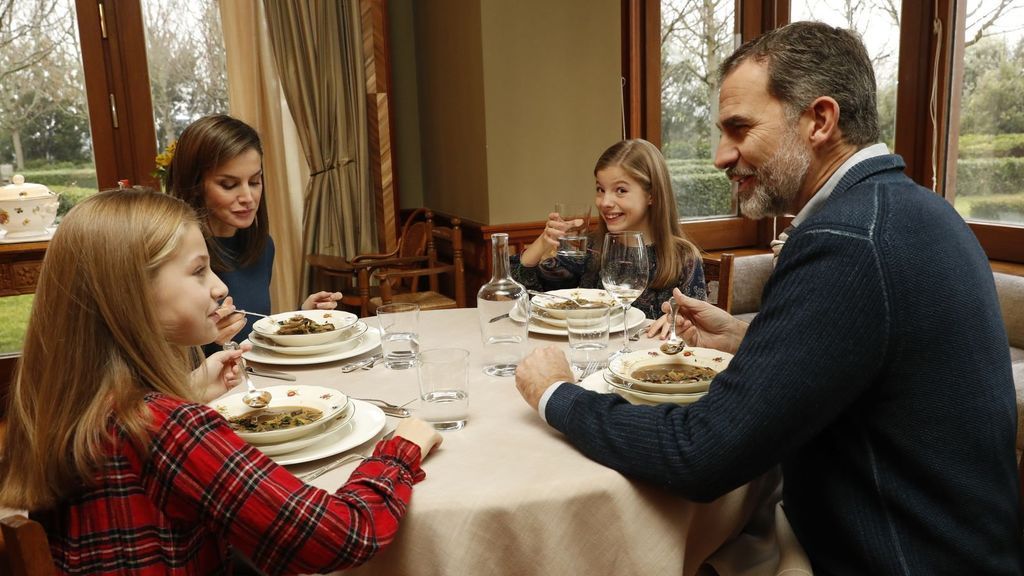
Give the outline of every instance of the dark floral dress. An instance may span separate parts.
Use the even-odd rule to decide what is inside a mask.
[[[545,260],[535,267],[528,267],[521,264],[519,255],[510,256],[511,273],[514,279],[530,289],[542,291],[577,288],[594,288],[603,289],[600,277],[600,254],[589,252],[584,257],[560,256]],[[695,268],[691,271],[688,267],[677,283],[661,289],[648,287],[632,305],[643,312],[647,318],[656,319],[662,316],[661,304],[670,299],[673,288],[678,287],[684,295],[702,300],[707,300],[706,285],[701,260],[694,261]],[[650,265],[649,281],[654,278],[657,272],[657,259],[654,245],[647,245],[647,254]]]

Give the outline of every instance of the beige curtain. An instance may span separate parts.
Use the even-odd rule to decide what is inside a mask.
[[[276,249],[271,295],[275,312],[298,309],[307,292],[303,285],[302,208],[302,192],[308,179],[308,171],[301,155],[297,132],[287,107],[273,59],[263,6],[258,0],[219,2],[227,60],[229,104],[230,114],[250,124],[260,133],[264,148],[264,163],[265,201],[268,207],[271,234],[275,241]]]
[[[273,51],[284,92],[296,125],[310,175],[305,195],[303,218],[303,249],[306,254],[327,254],[348,257],[375,250],[374,209],[368,162],[364,72],[362,62],[359,8],[357,0],[323,1],[308,0],[291,2],[264,0]],[[308,283],[308,271],[302,276]]]

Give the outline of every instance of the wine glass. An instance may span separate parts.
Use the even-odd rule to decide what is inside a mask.
[[[616,355],[632,352],[628,344],[627,313],[632,304],[643,292],[648,285],[650,268],[643,233],[634,231],[624,231],[605,234],[602,256],[601,279],[604,288],[619,300],[623,314],[623,347]]]

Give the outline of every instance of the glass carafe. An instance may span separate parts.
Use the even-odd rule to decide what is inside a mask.
[[[492,278],[478,290],[477,301],[483,347],[484,373],[493,376],[513,376],[517,365],[525,353],[528,334],[530,300],[526,288],[511,277],[509,264],[508,235],[504,233],[492,234]]]

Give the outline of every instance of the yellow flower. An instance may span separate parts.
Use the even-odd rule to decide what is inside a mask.
[[[171,164],[176,148],[176,141],[173,141],[166,146],[164,151],[156,156],[155,161],[156,165],[154,170],[151,175],[159,180],[162,186],[166,189],[167,181],[166,183],[167,169]]]

